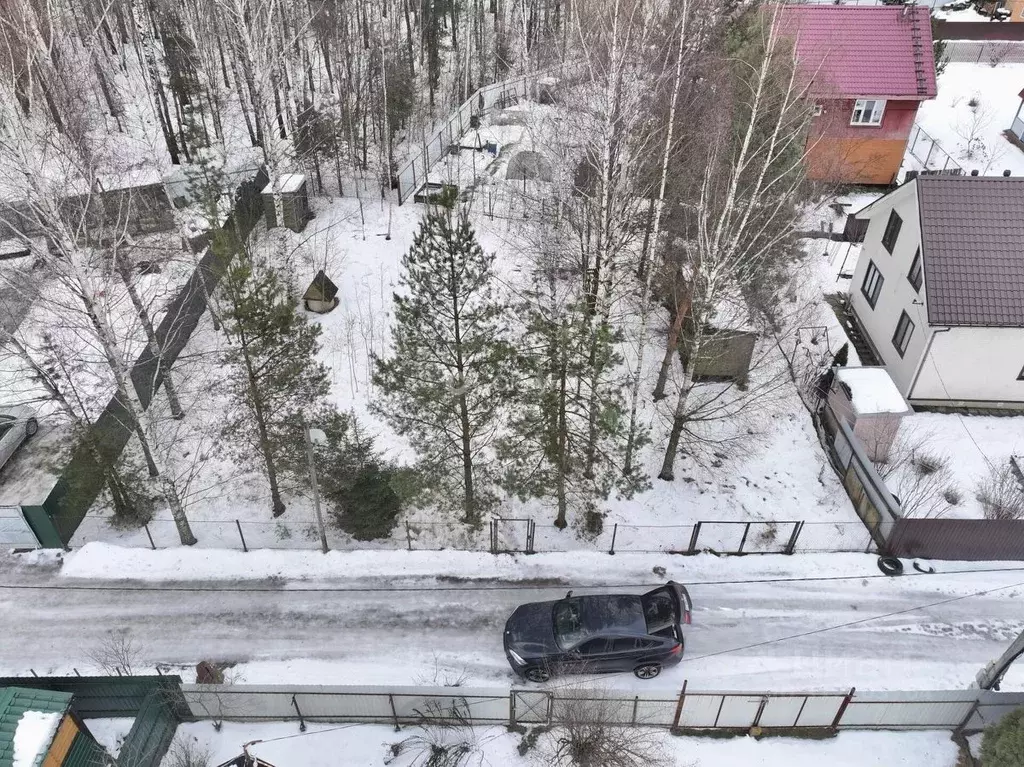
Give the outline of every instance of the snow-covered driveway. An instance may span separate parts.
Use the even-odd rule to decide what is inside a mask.
[[[723,559],[709,557],[602,558],[592,563],[576,555],[577,578],[567,574],[574,562],[548,568],[542,555],[510,561],[500,579],[480,572],[457,578],[430,574],[426,563],[417,574],[389,577],[374,573],[340,576],[339,560],[321,560],[325,576],[291,581],[278,577],[244,580],[207,579],[184,564],[175,579],[127,572],[138,581],[69,577],[75,566],[73,555],[63,574],[54,567],[28,566],[0,557],[0,583],[22,588],[0,588],[0,670],[6,673],[84,670],[95,667],[88,655],[112,629],[129,628],[146,664],[191,665],[202,658],[238,662],[239,681],[250,683],[444,683],[464,674],[467,685],[512,682],[502,650],[501,631],[505,619],[520,602],[556,599],[571,585],[579,593],[594,583],[654,585],[651,566],[666,566],[668,576],[689,584],[696,609],[683,663],[647,683],[622,675],[605,679],[610,687],[678,688],[685,678],[699,689],[935,689],[969,686],[977,669],[998,655],[1024,625],[1024,570],[879,578],[872,556],[848,555],[813,561],[800,556]],[[752,645],[890,613],[900,614],[760,646]],[[984,564],[940,563],[937,569],[987,568]],[[445,552],[435,553],[438,570],[449,572]],[[779,582],[811,575],[846,579]],[[1009,586],[983,596],[970,595]]]

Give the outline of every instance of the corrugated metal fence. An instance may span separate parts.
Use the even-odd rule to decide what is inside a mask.
[[[441,721],[456,721],[470,725],[519,724],[552,725],[581,713],[603,723],[683,729],[747,730],[753,727],[768,729],[945,729],[980,730],[1024,703],[1024,693],[1003,693],[979,690],[878,692],[760,692],[688,690],[686,683],[678,695],[660,691],[631,696],[584,688],[527,689],[369,686],[363,687],[290,686],[182,685],[183,696],[195,719],[254,721],[277,720],[383,723],[402,725]]]

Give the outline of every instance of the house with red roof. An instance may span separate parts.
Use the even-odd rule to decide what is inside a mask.
[[[806,4],[783,7],[779,26],[793,41],[798,68],[815,110],[807,141],[809,178],[823,181],[887,185],[895,182],[920,103],[936,96],[936,80],[929,8],[922,6],[851,6]]]

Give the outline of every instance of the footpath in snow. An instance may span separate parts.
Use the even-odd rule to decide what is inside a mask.
[[[707,553],[694,556],[589,552],[492,555],[488,553],[461,551],[360,551],[328,552],[257,550],[246,553],[240,551],[179,548],[163,550],[124,548],[96,541],[63,556],[62,577],[152,581],[248,581],[274,579],[301,581],[371,578],[436,578],[456,580],[500,580],[504,581],[561,580],[567,583],[603,585],[653,583],[674,579],[684,583],[711,582],[727,579],[790,578],[856,578],[880,576],[875,555],[861,554],[752,555],[744,557],[721,557]],[[1014,568],[1014,563],[932,562],[938,573]],[[39,552],[22,557],[21,562],[44,561],[53,555]]]

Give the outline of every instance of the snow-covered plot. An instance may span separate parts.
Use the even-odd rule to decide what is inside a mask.
[[[1012,457],[1024,455],[1024,416],[1016,415],[997,416],[963,415],[952,413],[916,413],[903,419],[899,439],[921,448],[929,456],[934,456],[949,472],[948,486],[956,492],[957,504],[942,504],[940,516],[950,518],[981,519],[985,517],[985,509],[978,497],[981,484],[990,477],[992,470],[1008,467]],[[908,466],[905,471],[914,471],[914,466]],[[1018,457],[1018,465],[1024,467],[1024,463]]]
[[[766,767],[887,767],[894,765],[928,765],[932,767],[954,767],[958,750],[947,731],[903,732],[843,732],[834,738],[819,740],[773,737],[758,740],[748,735],[725,739],[672,735],[663,731],[651,731],[637,737],[649,739],[673,767],[717,767],[721,765],[744,765]],[[257,741],[248,752],[278,767],[301,764],[305,767],[336,767],[342,754],[344,764],[408,767],[422,763],[424,750],[415,748],[395,758],[391,746],[405,739],[425,735],[419,727],[405,727],[398,733],[390,726],[311,723],[303,734],[294,722],[243,723],[227,721],[218,733],[208,721],[180,725],[176,737],[209,752],[213,765],[241,755],[243,744]],[[447,735],[454,742],[466,742],[472,750],[468,764],[506,765],[513,767],[542,764],[550,754],[552,734],[541,737],[536,746],[521,756],[518,748],[524,736],[496,727],[461,729]]]
[[[1019,95],[1024,77],[1024,64],[1001,64],[994,66],[984,63],[949,63],[938,79],[938,93],[936,99],[922,102],[916,122],[967,172],[977,170],[983,175],[999,175],[1006,169],[1014,176],[1024,175],[1024,152],[1002,134],[1010,128],[1021,101]],[[923,159],[930,149],[923,138],[923,144],[912,151]],[[908,152],[904,168],[916,168],[921,166]],[[940,161],[929,163],[930,168],[943,167]]]
[[[506,498],[496,512],[501,518],[533,518],[537,523],[537,550],[610,549],[614,534],[616,550],[687,550],[695,522],[759,523],[743,544],[746,551],[781,550],[793,529],[789,522],[806,521],[796,550],[864,550],[868,537],[828,464],[773,338],[760,339],[751,384],[767,391],[754,406],[711,425],[710,441],[729,445],[702,456],[679,455],[674,482],[652,479],[652,487],[627,499],[613,497],[604,505],[603,531],[582,536],[578,530],[555,531],[553,509],[538,501],[521,502]],[[339,287],[339,306],[329,314],[307,316],[322,327],[320,360],[330,369],[332,401],[342,410],[354,413],[388,458],[406,465],[417,459],[410,446],[368,407],[374,396],[370,358],[388,353],[391,344],[392,296],[400,274],[401,256],[408,250],[425,209],[417,204],[396,205],[373,197],[312,200],[316,216],[300,235],[280,228],[260,233],[259,247],[289,266],[294,289],[301,294],[320,268]],[[436,167],[436,181],[474,187],[472,220],[484,249],[495,252],[499,287],[512,300],[530,283],[529,266],[523,255],[532,236],[520,210],[521,202],[543,180],[504,180],[510,162],[519,152],[540,150],[555,125],[550,107],[529,104],[490,115],[481,129],[462,137],[465,147]],[[197,486],[218,488],[212,500],[199,499],[187,509],[201,546],[240,549],[239,525],[249,548],[318,547],[312,505],[307,497],[288,498],[289,512],[271,521],[261,479],[213,457],[201,471]],[[391,539],[369,545],[396,548],[488,547],[487,528],[477,532],[432,508],[409,508]],[[667,416],[644,397],[638,415],[652,430],[652,444],[639,452],[638,461],[651,478],[658,474]],[[150,538],[142,530],[116,531],[105,528],[98,506],[77,534],[74,544],[98,539],[148,547]],[[735,551],[745,534],[744,524],[703,525],[697,547]],[[655,377],[665,341],[660,319],[650,330],[644,375]],[[148,527],[157,547],[174,546],[177,537],[167,512],[159,512]],[[520,549],[525,543],[525,524],[502,522],[501,544]],[[182,356],[210,346],[216,333],[205,321]],[[205,406],[203,419],[218,399],[217,386],[210,382],[195,392]],[[333,529],[328,536],[333,548],[360,546]],[[865,201],[859,195],[848,199],[850,209],[859,209]],[[497,143],[498,157],[474,147]],[[621,349],[628,365],[635,349],[628,342]]]

